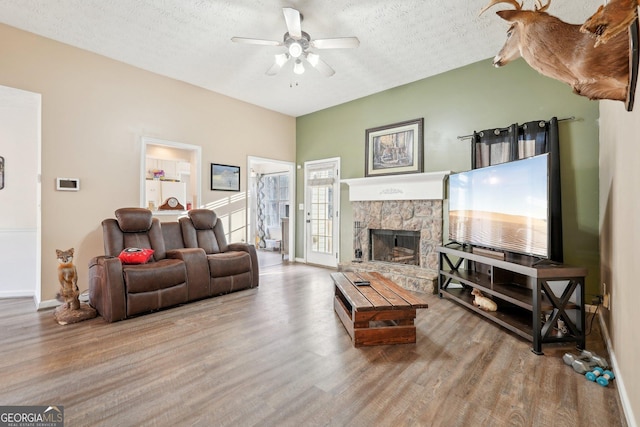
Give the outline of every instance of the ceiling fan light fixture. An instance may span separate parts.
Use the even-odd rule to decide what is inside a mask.
[[[302,54],[303,50],[302,46],[297,42],[294,42],[290,44],[289,49],[289,53],[292,57],[297,58]]]
[[[280,41],[240,37],[231,37],[232,42],[256,45],[271,46],[280,46],[286,49],[283,53],[276,54],[272,66],[264,73],[269,76],[276,76],[287,63],[293,62],[293,73],[300,75],[305,72],[304,61],[327,78],[335,74],[335,70],[324,61],[318,54],[309,52],[309,49],[341,49],[358,47],[360,43],[356,36],[346,37],[315,39],[301,29],[302,14],[296,9],[289,7],[283,7],[283,12],[287,29]]]
[[[286,53],[282,53],[280,54],[276,54],[275,57],[275,62],[278,66],[282,67],[289,59],[289,55]]]

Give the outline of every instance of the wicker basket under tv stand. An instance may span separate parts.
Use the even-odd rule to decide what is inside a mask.
[[[533,343],[532,351],[537,354],[542,354],[542,344],[556,342],[575,342],[578,349],[585,349],[585,332],[584,282],[587,272],[585,268],[568,266],[532,257],[508,254],[498,258],[473,252],[470,246],[448,246],[438,246],[439,260],[439,296],[453,301],[496,323]],[[487,312],[473,305],[472,287],[480,289],[484,295],[492,298],[498,305],[497,312]],[[563,334],[558,328],[558,320],[564,321],[567,331]]]

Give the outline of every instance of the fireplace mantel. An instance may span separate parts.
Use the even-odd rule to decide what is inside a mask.
[[[450,171],[438,171],[436,172],[370,177],[362,178],[344,179],[340,182],[345,183],[349,185],[350,189],[349,196],[350,201],[376,201],[399,200],[442,200],[444,197],[444,178],[452,172]]]

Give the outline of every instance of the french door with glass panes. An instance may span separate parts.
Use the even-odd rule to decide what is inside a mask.
[[[305,162],[305,258],[308,263],[332,267],[336,267],[339,259],[339,215],[340,185],[339,178],[340,158],[333,158],[316,161]]]

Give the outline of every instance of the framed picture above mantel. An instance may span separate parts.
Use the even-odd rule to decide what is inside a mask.
[[[378,127],[366,130],[365,149],[365,177],[373,176],[418,173],[423,172],[423,128],[424,118],[412,120]]]

